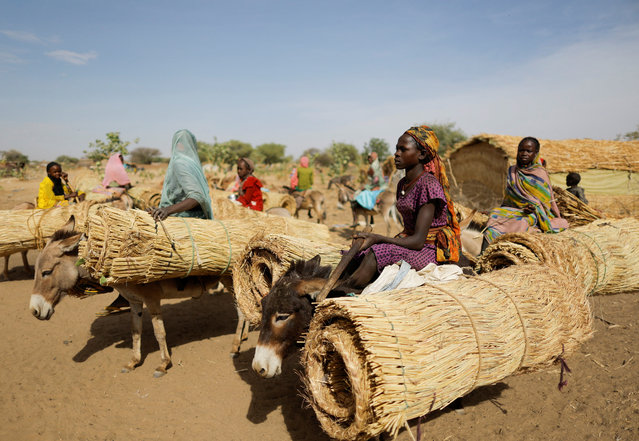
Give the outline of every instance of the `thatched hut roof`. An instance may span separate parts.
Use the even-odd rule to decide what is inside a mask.
[[[626,171],[639,172],[639,141],[619,141],[584,139],[548,140],[540,138],[541,150],[541,155],[547,162],[547,170],[551,173],[557,173],[573,171],[581,172],[590,169],[621,170]],[[518,145],[522,137],[515,136],[488,134],[478,134],[459,144],[445,155],[451,159],[463,153],[468,149],[478,145],[487,144],[495,148],[508,158],[510,164],[515,163]]]
[[[484,210],[499,205],[503,196],[507,168],[516,162],[517,147],[523,137],[489,134],[479,134],[468,139],[447,152],[444,157],[446,165],[449,170],[452,189],[457,200],[473,208]],[[587,170],[615,170],[634,173],[639,173],[639,140],[630,142],[586,139],[552,140],[540,139],[542,157],[546,160],[549,173],[563,173],[571,171],[583,172]]]

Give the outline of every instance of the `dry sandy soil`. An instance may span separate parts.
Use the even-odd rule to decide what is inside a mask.
[[[80,300],[72,298],[64,299],[49,322],[36,321],[27,310],[33,277],[22,268],[19,254],[10,259],[10,281],[0,281],[0,345],[2,373],[0,377],[0,440],[274,440],[327,440],[312,411],[306,408],[299,392],[300,384],[296,357],[288,358],[281,378],[260,380],[250,367],[258,332],[252,331],[238,358],[228,356],[237,320],[231,295],[223,290],[196,300],[167,301],[163,309],[174,365],[163,378],[152,378],[159,355],[149,317],[145,315],[143,338],[143,364],[130,374],[120,374],[120,367],[129,360],[131,343],[129,314],[125,313],[98,318],[96,314],[116,296],[107,293]],[[421,423],[422,440],[639,440],[639,291],[591,298],[595,319],[595,336],[566,360],[572,371],[562,392],[558,391],[559,368],[507,378],[496,384],[478,389],[463,398],[464,414],[446,409],[429,414]],[[0,209],[8,209],[17,203],[33,199],[41,175],[26,180],[0,179]],[[336,209],[335,193],[328,192],[328,225],[350,223],[350,213]],[[337,228],[333,237],[346,243],[350,230]],[[396,439],[403,441],[412,439],[404,429]],[[33,266],[38,251],[28,253]],[[413,434],[417,433],[417,421],[410,421]],[[378,224],[374,231],[383,232],[385,228]]]

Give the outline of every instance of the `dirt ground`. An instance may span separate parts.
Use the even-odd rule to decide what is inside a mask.
[[[153,371],[160,358],[149,318],[145,313],[142,350],[144,363],[132,373],[124,374],[119,370],[130,358],[131,336],[128,312],[99,318],[96,313],[112,301],[114,294],[98,295],[81,300],[64,298],[50,321],[41,322],[31,317],[28,308],[33,276],[24,270],[19,255],[12,255],[9,264],[11,281],[0,281],[0,350],[3,370],[0,379],[0,440],[205,440],[314,441],[327,440],[312,411],[305,407],[300,394],[299,366],[294,356],[286,361],[282,377],[263,381],[250,368],[258,332],[252,331],[239,356],[231,359],[229,353],[237,319],[231,295],[222,290],[195,300],[166,301],[162,310],[174,364],[165,377],[153,378]],[[639,432],[639,292],[591,297],[595,321],[595,336],[565,360],[572,371],[562,392],[558,391],[559,368],[515,376],[473,392],[463,398],[464,413],[444,409],[424,417],[421,422],[422,440],[638,440]],[[32,201],[42,176],[34,175],[25,180],[0,178],[0,209],[8,209],[19,202]],[[336,209],[336,193],[332,190],[325,193],[328,199],[328,226],[350,224],[350,212]],[[346,242],[351,233],[349,228],[335,227],[334,240]],[[406,441],[412,437],[405,429],[396,439]],[[37,250],[29,253],[30,264],[34,265]],[[379,220],[374,231],[384,233],[385,229]],[[413,436],[417,429],[417,420],[411,421]]]

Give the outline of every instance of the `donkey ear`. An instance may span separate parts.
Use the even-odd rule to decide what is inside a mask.
[[[318,254],[308,261],[309,264],[317,265],[315,266],[319,267],[321,263],[321,256]]]
[[[295,284],[294,288],[300,298],[301,297],[308,295],[314,300],[319,293],[323,287],[328,281],[324,278],[315,278],[313,279],[308,279],[300,281]]]
[[[80,233],[61,240],[60,244],[60,248],[63,253],[68,254],[78,250],[80,241],[84,238],[84,233]]]
[[[71,233],[72,232],[74,231],[75,227],[75,218],[72,214],[66,224],[62,227],[61,226],[60,230]]]

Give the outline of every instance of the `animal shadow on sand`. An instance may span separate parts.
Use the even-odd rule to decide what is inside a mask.
[[[265,421],[270,413],[280,408],[288,432],[293,440],[328,441],[331,439],[322,430],[313,411],[304,401],[301,395],[302,384],[300,378],[299,355],[296,353],[286,358],[282,365],[282,374],[273,378],[265,379],[258,376],[251,367],[255,349],[251,348],[240,353],[233,361],[236,371],[242,380],[251,387],[251,401],[245,417],[254,424],[259,424]]]
[[[196,299],[186,299],[180,302],[162,305],[162,312],[169,348],[177,347],[191,342],[203,340],[235,332],[237,320],[237,314],[231,294],[224,290],[217,290],[213,295],[205,294]],[[115,344],[119,348],[131,348],[132,343],[130,311],[98,317],[91,324],[91,337],[84,346],[73,358],[74,362],[82,363],[95,354]],[[158,345],[154,335],[150,316],[145,308],[143,315],[142,343],[141,348],[142,357],[141,364],[144,363],[146,356],[159,351]],[[111,296],[104,296],[105,306],[112,300]]]
[[[498,399],[505,390],[509,389],[509,386],[505,383],[500,382],[493,385],[480,387],[474,390],[467,395],[461,398],[461,404],[464,408],[461,412],[466,413],[470,411],[473,407],[486,401],[490,401],[495,407],[504,414],[507,414],[507,410],[502,406]],[[422,432],[424,431],[424,424],[427,427],[429,421],[433,421],[441,416],[457,410],[454,402],[444,408],[434,411],[421,418]],[[419,421],[419,417],[409,421],[409,425],[415,434]]]

